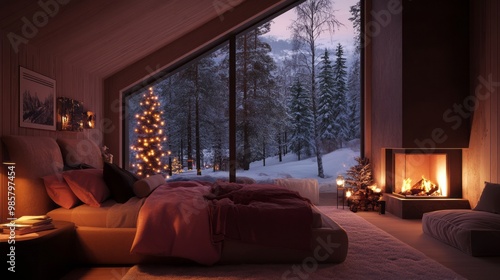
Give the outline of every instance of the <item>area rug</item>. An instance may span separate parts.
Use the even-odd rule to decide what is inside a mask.
[[[345,229],[348,234],[349,240],[348,254],[346,260],[339,264],[322,264],[318,265],[307,261],[295,264],[241,265],[222,265],[209,267],[195,266],[168,266],[136,265],[131,268],[122,279],[128,280],[137,279],[155,280],[162,279],[197,279],[201,280],[216,279],[249,279],[253,280],[282,279],[298,280],[311,279],[466,279],[459,275],[406,244],[368,222],[351,211],[338,209],[334,206],[320,206],[321,210]]]

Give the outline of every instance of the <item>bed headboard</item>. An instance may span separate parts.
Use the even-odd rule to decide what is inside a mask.
[[[63,159],[58,145],[54,139],[49,137],[9,136],[3,136],[2,140],[7,148],[8,158],[9,161],[15,163],[15,217],[19,217],[25,215],[36,215],[45,214],[56,206],[47,194],[43,181],[41,177],[54,173],[63,171]]]
[[[15,193],[16,200],[15,211],[15,217],[19,217],[23,215],[38,215],[45,214],[58,206],[54,203],[48,195],[45,188],[42,177],[51,174],[63,171],[64,163],[71,165],[82,163],[86,163],[97,168],[102,168],[102,161],[99,147],[89,140],[85,139],[55,139],[50,137],[28,136],[2,136],[2,140],[5,145],[7,152],[7,158],[2,159],[15,163],[15,182],[16,186]]]

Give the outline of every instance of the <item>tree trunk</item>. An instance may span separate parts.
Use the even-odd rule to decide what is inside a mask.
[[[315,46],[314,41],[312,41],[311,48],[311,96],[312,102],[313,124],[313,130],[314,144],[315,154],[317,159],[318,177],[324,178],[324,173],[321,154],[319,134],[318,121],[316,101],[316,95],[315,72]]]
[[[262,149],[263,155],[263,166],[266,166],[266,147],[264,139],[262,144],[263,146],[263,151]]]
[[[243,74],[243,157],[241,163],[243,170],[249,170],[251,157],[250,136],[250,130],[248,122],[249,115],[248,94],[248,82],[247,78],[248,72],[248,41],[247,43],[248,38],[246,34],[244,36],[244,46],[243,53],[244,57]]]
[[[197,175],[201,175],[201,157],[200,136],[200,129],[199,108],[199,102],[200,104],[199,98],[200,92],[199,94],[198,79],[198,64],[196,64],[195,69],[195,134],[196,164]]]
[[[187,156],[188,160],[187,165],[188,170],[192,170],[193,166],[192,149],[192,134],[191,107],[191,102],[189,102],[188,106],[188,110],[187,115],[188,113],[187,120]]]

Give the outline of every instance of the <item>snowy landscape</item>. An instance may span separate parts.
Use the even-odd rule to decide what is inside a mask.
[[[359,150],[355,148],[342,148],[327,154],[323,155],[322,159],[325,170],[325,178],[321,178],[317,176],[317,171],[316,156],[298,161],[296,155],[290,153],[284,156],[280,163],[277,156],[266,159],[266,166],[263,166],[262,161],[252,162],[249,170],[236,170],[237,177],[249,177],[254,179],[258,182],[271,182],[277,178],[314,178],[318,180],[320,192],[336,192],[336,187],[335,179],[340,174],[345,175],[346,170],[357,162],[353,159],[359,156]],[[229,172],[221,171],[214,171],[210,169],[204,169],[201,176],[196,176],[196,170],[190,170],[180,174],[175,175],[170,179],[175,180],[181,177],[185,178],[187,177],[200,180],[209,177],[223,178],[227,179],[229,176]]]

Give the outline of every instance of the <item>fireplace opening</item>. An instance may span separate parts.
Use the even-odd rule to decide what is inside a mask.
[[[397,196],[407,198],[462,198],[462,153],[461,149],[443,149],[428,151],[430,150],[410,149],[386,149],[386,192],[391,193]]]
[[[395,155],[395,187],[394,194],[397,195],[416,197],[415,198],[432,196],[433,197],[447,197],[448,193],[447,167],[446,164],[446,154],[419,154],[397,153]]]

